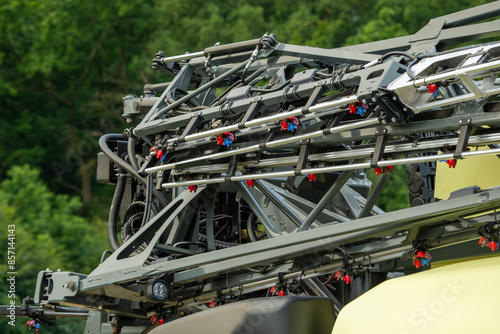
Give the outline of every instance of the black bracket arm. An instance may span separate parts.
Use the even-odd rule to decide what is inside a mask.
[[[300,143],[300,149],[298,161],[297,165],[295,169],[294,173],[297,177],[301,175],[301,170],[305,168],[308,158],[310,152],[309,145],[310,140],[308,139],[301,142]]]
[[[463,119],[459,121],[460,129],[460,131],[458,140],[455,152],[453,154],[453,158],[456,159],[462,159],[462,154],[463,152],[468,150],[467,147],[468,141],[473,129],[473,126],[471,122],[471,119]]]
[[[202,120],[201,113],[192,116],[189,122],[185,128],[182,134],[177,140],[178,143],[182,143],[186,142],[185,137],[193,133],[196,128],[197,128],[201,121]]]
[[[382,159],[387,141],[387,130],[385,129],[378,129],[375,134],[376,136],[376,142],[372,160],[371,161],[370,166],[371,168],[375,168],[378,166],[378,162],[382,160]]]
[[[262,105],[261,101],[260,103],[261,98],[255,98],[257,99],[253,99],[251,104],[250,104],[248,109],[240,123],[238,123],[238,128],[241,129],[248,127],[244,124],[253,119],[256,115],[260,109]]]
[[[302,115],[310,113],[310,107],[316,104],[320,98],[321,98],[324,93],[326,89],[324,85],[322,84],[316,86],[308,100],[304,107],[301,110]]]
[[[227,182],[230,182],[232,177],[236,171],[239,162],[240,156],[241,155],[233,155],[235,156],[231,156],[230,160],[229,160],[227,173],[224,179],[226,183]]]

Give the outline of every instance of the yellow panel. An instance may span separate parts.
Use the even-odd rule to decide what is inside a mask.
[[[457,161],[456,168],[449,168],[446,162],[437,162],[435,189],[434,197],[441,199],[448,199],[451,192],[463,188],[476,185],[483,189],[495,186],[500,184],[500,159],[496,156],[485,156],[481,157],[473,157]],[[486,149],[489,147],[483,147],[479,149]],[[477,148],[471,148],[474,150]]]
[[[345,306],[340,312],[333,329],[332,334],[386,333],[404,334],[423,333],[428,334],[497,332],[492,326],[488,327],[487,323],[498,319],[498,301],[500,297],[500,291],[495,287],[500,278],[500,256],[490,258],[468,261],[445,266],[415,274],[389,280],[372,289]]]

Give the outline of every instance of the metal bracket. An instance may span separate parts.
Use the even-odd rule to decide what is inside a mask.
[[[260,109],[262,105],[260,101],[262,99],[257,99],[251,103],[248,109],[240,123],[239,123],[237,128],[242,129],[247,127],[245,123],[251,120],[255,117],[257,113]]]
[[[196,115],[192,115],[192,116],[188,124],[185,128],[182,134],[177,140],[178,143],[182,143],[186,142],[185,137],[193,133],[200,123],[202,119],[201,113],[197,113]]]
[[[327,135],[331,134],[330,128],[331,129],[337,126],[344,117],[345,116],[347,112],[344,111],[344,112],[337,113],[333,115],[329,122],[323,131],[324,136],[325,135]]]
[[[273,128],[268,131],[268,132],[262,143],[259,144],[259,150],[262,151],[266,149],[266,144],[274,139],[277,133],[278,133],[280,129],[278,128]]]
[[[304,114],[308,114],[310,112],[309,110],[311,106],[315,105],[322,96],[325,91],[326,90],[324,85],[319,85],[314,88],[314,89],[305,106],[302,108],[301,112],[304,116]]]
[[[375,134],[376,136],[376,142],[372,160],[371,159],[370,166],[371,168],[375,168],[378,166],[378,162],[382,159],[385,148],[387,141],[387,130],[385,129],[378,129]]]
[[[296,176],[300,176],[301,174],[301,170],[305,168],[308,158],[310,151],[309,147],[310,139],[300,142],[300,150],[297,164],[294,172]]]
[[[460,131],[458,140],[455,152],[453,154],[454,159],[463,159],[462,154],[462,152],[467,151],[467,147],[468,141],[472,131],[473,127],[472,122],[471,124],[471,119],[463,119],[459,121],[460,129]]]
[[[283,95],[286,101],[287,101],[290,103],[292,103],[298,100],[299,100],[303,99],[296,93],[296,91],[299,86],[290,86],[284,91]]]
[[[230,160],[229,160],[227,173],[224,179],[226,183],[231,181],[231,177],[235,175],[234,174],[237,168],[239,162],[240,156],[241,155],[233,155],[235,156],[231,156]]]

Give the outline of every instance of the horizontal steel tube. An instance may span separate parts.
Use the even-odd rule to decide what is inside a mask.
[[[398,89],[415,87],[422,86],[426,86],[432,83],[438,82],[450,79],[454,79],[462,75],[466,74],[470,75],[476,73],[484,71],[495,70],[500,70],[500,60],[484,63],[463,68],[448,72],[433,75],[429,75],[424,78],[409,81],[402,85],[396,87],[390,86],[391,89]]]
[[[212,160],[219,159],[240,154],[262,150],[259,144],[257,144],[245,148],[237,149],[205,156],[203,156],[175,163],[167,164],[146,169],[146,173],[153,173],[158,171],[172,169],[184,164],[205,160]],[[265,145],[264,149],[270,149],[292,143],[297,143],[303,140],[318,137],[324,135],[324,130],[320,130],[314,132],[270,142]],[[378,119],[374,118],[358,122],[354,122],[349,124],[333,127],[328,130],[330,134],[364,127],[374,125],[379,123]]]
[[[199,57],[205,56],[204,51],[199,51],[201,52],[189,53],[188,53],[180,55],[167,57],[163,57],[160,61],[164,64],[171,62],[194,58]]]
[[[429,156],[423,156],[412,158],[408,158],[389,160],[385,160],[377,162],[377,167],[382,167],[403,165],[427,162],[443,160],[454,159],[454,153],[450,153],[446,154]],[[337,172],[349,170],[364,169],[372,169],[370,161],[366,163],[362,163],[336,166],[329,167],[304,169],[300,171],[300,175],[313,174],[320,174],[332,172]],[[292,170],[288,171],[254,174],[250,174],[230,177],[230,182],[243,181],[251,179],[265,179],[275,177],[287,177],[296,175],[296,171]],[[225,182],[227,178],[221,177],[220,178],[206,179],[167,183],[162,185],[163,188],[170,188],[180,186],[220,183]],[[499,155],[500,153],[500,149],[493,149],[477,151],[465,152],[461,153],[463,158],[467,158],[476,156]]]
[[[270,116],[260,118],[245,122],[243,128],[248,128],[270,122],[273,122],[290,117],[298,116],[302,114],[302,108],[298,108],[288,112],[285,112]],[[184,138],[185,141],[191,141],[219,134],[225,132],[238,130],[238,129],[242,128],[239,124],[234,124],[232,125],[189,135]],[[358,101],[357,96],[350,96],[335,101],[320,103],[309,108],[309,113],[314,113],[328,108],[337,107]],[[177,141],[177,138],[172,138],[167,141],[167,143],[173,143]]]
[[[403,143],[387,145],[384,152],[388,154],[395,153],[422,152],[428,150],[440,150],[443,146],[448,145],[452,146],[457,145],[458,137],[454,138],[439,139],[425,142],[419,142],[416,147],[414,143]],[[359,148],[354,148],[350,150],[340,151],[326,152],[318,154],[312,154],[308,157],[310,162],[319,161],[338,161],[359,158],[369,158],[373,152],[373,147]],[[252,161],[240,163],[237,170],[252,168],[280,167],[293,165],[297,164],[298,156],[289,156],[283,158],[265,159],[258,162]],[[488,134],[469,137],[468,146],[482,146],[500,143],[500,134]],[[227,164],[220,163],[202,166],[189,167],[190,173],[205,173],[226,172],[228,167]],[[173,175],[183,174],[182,170],[177,170]]]

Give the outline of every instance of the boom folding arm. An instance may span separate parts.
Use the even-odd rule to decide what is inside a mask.
[[[435,252],[449,259],[448,248],[460,253],[469,249],[467,242],[481,237],[498,242],[497,209],[500,203],[500,188],[466,189],[447,199],[427,199],[425,205],[386,213],[375,205],[383,188],[391,185],[392,166],[420,164],[448,160],[450,165],[477,156],[500,155],[500,103],[500,41],[449,49],[462,43],[499,35],[500,2],[492,3],[431,20],[428,25],[412,36],[334,49],[312,48],[281,43],[273,33],[266,33],[262,38],[228,45],[217,45],[196,53],[167,57],[161,50],[153,60],[153,68],[174,76],[170,82],[145,85],[143,97],[125,96],[123,118],[141,121],[123,134],[106,134],[100,141],[98,180],[117,185],[107,226],[112,251],[90,275],[42,270],[39,275],[34,300],[40,306],[62,305],[91,310],[92,319],[87,326],[91,332],[104,332],[104,325],[135,328],[138,333],[151,327],[150,319],[173,319],[205,308],[210,301],[219,304],[266,295],[266,291],[274,286],[292,293],[324,295],[335,300],[337,310],[391,272],[411,273],[418,252]],[[331,281],[336,270],[354,279],[351,289],[327,290],[320,279]],[[372,190],[364,170],[375,168],[383,176]]]

